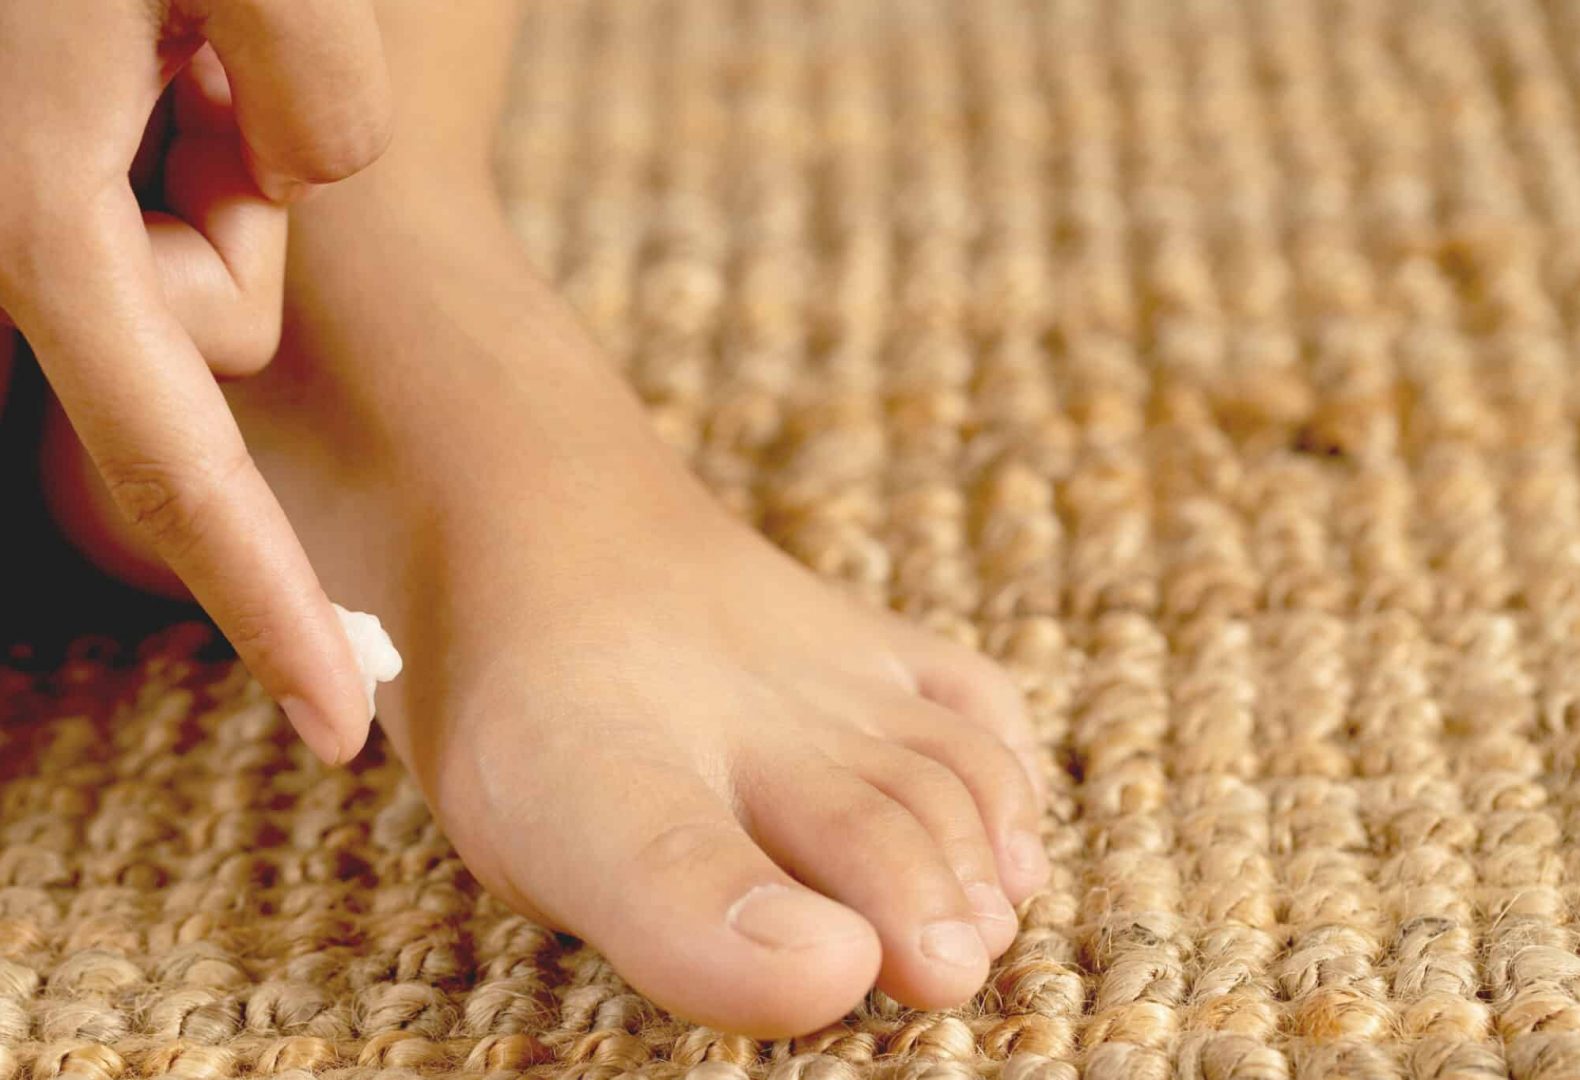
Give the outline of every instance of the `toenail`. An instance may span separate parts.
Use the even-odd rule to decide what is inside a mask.
[[[921,951],[927,957],[942,963],[963,967],[979,967],[987,962],[987,956],[982,940],[975,927],[963,921],[948,920],[931,923],[923,929],[920,940]]]
[[[972,906],[973,912],[978,918],[996,921],[1016,921],[1016,912],[1005,895],[997,886],[979,882],[966,887],[965,892]]]
[[[1013,835],[1008,842],[1008,856],[1017,869],[1028,875],[1041,877],[1049,872],[1050,866],[1041,840],[1036,834],[1029,831],[1020,831]]]
[[[731,929],[756,943],[775,949],[794,949],[828,945],[841,936],[830,932],[830,921],[840,918],[842,911],[834,902],[807,891],[775,883],[753,886],[728,909],[725,920]]]

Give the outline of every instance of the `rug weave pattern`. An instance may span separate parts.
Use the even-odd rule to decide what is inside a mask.
[[[1580,4],[1519,0],[543,0],[530,7],[502,167],[515,222],[533,258],[565,288],[649,402],[658,425],[725,501],[822,574],[997,656],[1023,683],[1049,751],[1051,887],[1023,908],[1023,933],[976,1003],[953,1014],[915,1015],[877,996],[843,1024],[797,1041],[764,1046],[666,1020],[582,945],[541,931],[478,893],[397,767],[376,747],[355,772],[316,769],[240,671],[194,658],[180,633],[147,644],[129,672],[84,654],[47,679],[0,673],[9,726],[0,730],[0,1079],[458,1074],[849,1080],[859,1076],[1033,1080],[1580,1077],[1580,786],[1580,506],[1574,357],[1580,325]]]

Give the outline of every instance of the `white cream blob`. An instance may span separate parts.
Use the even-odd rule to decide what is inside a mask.
[[[403,666],[402,658],[376,616],[368,613],[351,611],[332,603],[350,642],[362,674],[368,700],[369,715],[373,715],[376,686],[380,683],[391,681],[399,675]]]

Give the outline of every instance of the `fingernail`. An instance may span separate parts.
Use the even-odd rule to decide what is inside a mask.
[[[972,906],[973,913],[979,918],[996,921],[1016,921],[1016,912],[1005,895],[997,886],[985,883],[975,883],[965,887],[965,893]]]
[[[920,939],[920,947],[923,955],[938,962],[955,966],[972,968],[986,965],[988,958],[982,940],[975,927],[963,921],[947,920],[932,923],[924,927]]]
[[[1021,831],[1013,835],[1008,841],[1007,852],[1010,860],[1016,869],[1029,876],[1041,879],[1047,876],[1051,869],[1042,841],[1036,834],[1028,831]]]
[[[278,702],[298,735],[313,753],[326,764],[333,766],[340,764],[342,757],[341,741],[336,731],[318,711],[303,699],[287,696]]]
[[[750,940],[774,949],[794,949],[827,945],[830,941],[830,920],[840,914],[837,904],[809,892],[776,883],[768,883],[754,887],[732,904],[725,917],[730,928]]]

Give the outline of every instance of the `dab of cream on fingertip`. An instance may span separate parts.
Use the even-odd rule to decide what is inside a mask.
[[[403,666],[402,658],[376,616],[369,613],[350,611],[332,602],[333,607],[344,629],[358,663],[366,692],[370,718],[375,712],[375,690],[379,683],[391,681],[399,675]]]

